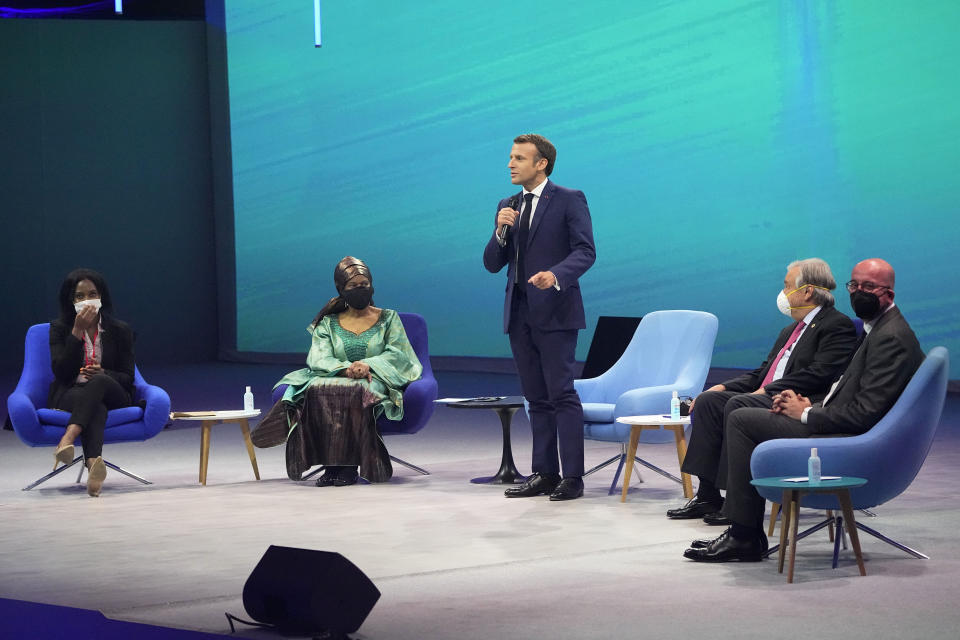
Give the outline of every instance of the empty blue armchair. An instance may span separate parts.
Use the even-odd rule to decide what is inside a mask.
[[[785,439],[771,440],[758,445],[751,458],[752,477],[807,476],[807,462],[812,447],[817,447],[824,475],[839,475],[867,478],[867,485],[849,491],[853,509],[865,509],[885,503],[899,495],[909,487],[919,471],[931,447],[945,402],[949,370],[948,350],[943,347],[934,347],[929,353],[890,411],[874,426],[864,434],[848,437]],[[806,494],[800,506],[837,511],[840,505],[832,493]],[[917,557],[926,558],[923,554],[888,538],[857,521],[857,528]],[[760,495],[776,504],[782,499],[780,490],[757,487]],[[802,537],[832,522],[832,517],[798,536]]]
[[[587,475],[619,460],[619,464],[610,489],[612,495],[627,457],[626,446],[631,426],[615,422],[618,417],[668,413],[673,390],[681,396],[695,396],[702,390],[710,365],[718,327],[717,317],[707,312],[680,310],[665,310],[645,314],[623,355],[611,368],[596,378],[576,380],[574,384],[583,404],[585,439],[621,443],[620,454],[589,470]],[[645,431],[640,442],[662,442],[673,441],[672,433],[661,431]],[[637,457],[637,462],[678,482],[679,478]]]
[[[46,407],[48,391],[53,378],[49,342],[49,322],[31,326],[26,334],[24,365],[18,385],[7,401],[8,413],[14,431],[25,444],[34,447],[54,446],[58,444],[68,423],[70,413]],[[168,394],[161,388],[146,383],[139,370],[135,369],[135,405],[109,411],[105,427],[105,443],[144,441],[158,434],[169,420],[170,402]],[[79,455],[74,461],[57,469],[23,489],[27,491],[82,461],[83,457]],[[145,484],[150,482],[105,460],[107,466]],[[81,476],[84,467],[80,465]]]
[[[377,423],[378,431],[383,435],[414,434],[426,426],[435,408],[434,402],[438,396],[438,384],[433,373],[429,356],[427,324],[420,314],[398,312],[409,341],[423,368],[421,378],[410,383],[403,392],[403,403],[404,415],[400,421],[392,421],[381,415]],[[430,475],[425,469],[391,455],[391,460],[424,475]],[[280,400],[288,385],[282,385],[273,390],[272,399],[274,403]],[[303,477],[306,479],[317,472],[317,470]]]

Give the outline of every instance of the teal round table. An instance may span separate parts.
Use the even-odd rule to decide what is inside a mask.
[[[841,507],[844,523],[854,550],[861,577],[866,575],[852,506],[849,494],[850,489],[861,487],[867,483],[867,479],[856,477],[839,477],[835,479],[824,479],[817,483],[812,483],[805,479],[800,480],[790,476],[755,478],[750,483],[759,487],[779,489],[783,490],[781,531],[778,555],[778,572],[783,573],[785,557],[789,552],[788,583],[793,582],[797,537],[799,502],[805,493],[831,493],[835,494]]]

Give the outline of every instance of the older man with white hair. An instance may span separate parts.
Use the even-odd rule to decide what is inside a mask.
[[[725,525],[730,523],[720,512],[724,502],[719,490],[726,487],[727,449],[724,433],[727,417],[736,409],[747,407],[772,409],[774,395],[789,389],[818,400],[826,394],[830,385],[846,364],[856,345],[856,334],[852,321],[844,314],[835,309],[832,291],[837,286],[828,264],[818,257],[793,262],[788,265],[782,288],[777,297],[777,308],[794,321],[782,330],[764,362],[756,369],[710,388],[698,396],[692,407],[692,435],[681,471],[699,477],[698,493],[683,507],[666,511],[670,519],[703,518],[707,524]]]

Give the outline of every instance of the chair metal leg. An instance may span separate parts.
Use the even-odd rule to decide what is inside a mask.
[[[878,517],[877,514],[869,509],[859,509],[860,512],[865,515],[869,517]]]
[[[424,469],[411,463],[410,463],[392,455],[389,456],[391,461],[406,467],[410,469],[423,475],[430,475],[430,473]]]
[[[63,465],[35,481],[21,490],[28,491],[67,470],[84,460],[82,455],[75,458],[71,463]],[[81,463],[81,475],[83,470],[83,466]]]
[[[838,562],[841,540],[844,537],[842,528],[843,524],[843,516],[835,516],[835,525],[837,532],[834,541],[834,546],[832,562],[832,568],[835,569],[838,567]]]
[[[621,454],[612,457],[600,464],[590,469],[584,473],[584,477],[588,476],[608,466],[613,463],[621,460],[625,454]]]
[[[607,495],[615,495],[617,482],[621,475],[626,459],[626,455],[622,453],[619,457],[619,462],[609,490]]]
[[[865,532],[919,559],[929,559],[929,556],[889,538],[875,530],[859,522],[856,522],[857,529]]]
[[[827,518],[821,522],[797,534],[796,539],[798,541],[808,536],[817,531],[826,527],[834,522],[834,518]],[[763,557],[768,557],[773,554],[778,552],[780,546],[779,544],[769,548]],[[783,523],[781,523],[781,527],[783,527]]]
[[[616,486],[625,465],[627,455],[626,452],[627,447],[626,443],[621,443],[621,450],[620,454],[612,457],[588,470],[584,473],[584,477],[588,476],[616,462],[618,463],[617,469],[614,476],[609,490],[607,495],[613,495],[616,491]],[[643,482],[638,471],[637,476],[638,482]],[[640,458],[636,458],[637,462],[644,463]]]
[[[137,475],[122,468],[117,465],[106,460],[104,460],[104,464],[108,467],[130,478],[138,481],[143,484],[148,485],[153,484],[153,483]]]
[[[636,460],[638,462],[642,465],[657,473],[682,485],[683,483],[682,479],[656,466],[649,462],[637,457]]]
[[[305,475],[301,476],[301,481],[307,480],[313,477],[324,470],[326,467],[322,465],[316,469]]]
[[[75,465],[84,461],[84,456],[77,456],[71,463],[62,466],[22,489],[24,491],[28,491],[67,470]],[[106,466],[126,476],[138,481],[143,484],[149,485],[153,483],[108,461],[104,460]],[[85,464],[80,464],[76,483],[80,483],[83,473],[86,469]]]

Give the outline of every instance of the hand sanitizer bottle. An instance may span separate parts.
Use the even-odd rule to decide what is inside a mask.
[[[818,455],[818,451],[815,447],[811,449],[811,454],[808,460],[808,481],[812,484],[819,484],[821,481],[821,461]]]
[[[670,414],[671,420],[678,421],[678,423],[681,419],[680,412],[680,402],[678,394],[678,391],[672,391],[672,397],[670,403]]]
[[[246,386],[246,390],[243,396],[243,403],[244,411],[254,411],[254,397],[251,390],[251,386]]]

